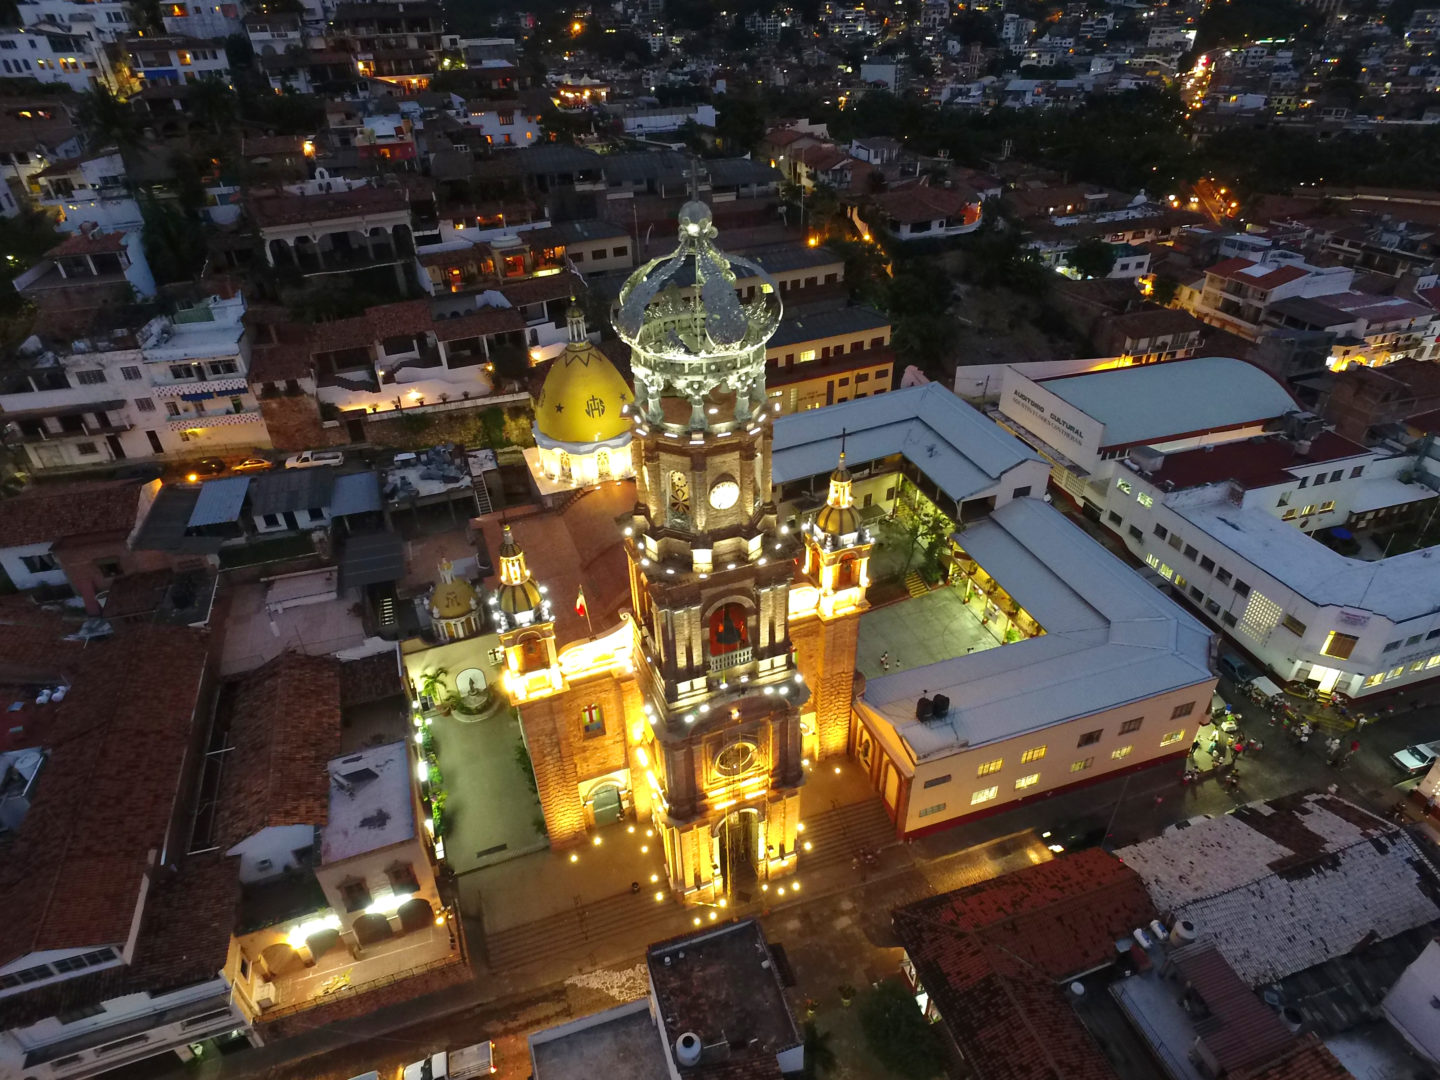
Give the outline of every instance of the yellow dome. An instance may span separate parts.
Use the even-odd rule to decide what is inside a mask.
[[[571,343],[555,360],[546,376],[536,407],[536,431],[557,443],[592,444],[613,439],[628,432],[630,420],[622,408],[634,400],[632,391],[610,361],[593,345],[584,341]]]
[[[429,600],[433,616],[443,619],[457,619],[473,613],[478,609],[478,599],[474,590],[468,582],[460,579],[437,583]]]

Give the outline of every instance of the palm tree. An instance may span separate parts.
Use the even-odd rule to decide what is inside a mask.
[[[113,145],[121,150],[133,150],[140,145],[140,128],[135,114],[130,105],[112,94],[105,86],[98,84],[84,95],[77,109],[77,120],[93,148],[98,149]]]
[[[216,136],[223,136],[233,128],[238,116],[238,100],[236,94],[220,79],[212,75],[201,79],[189,85],[186,100],[187,109],[192,119],[211,128]]]
[[[445,694],[445,681],[449,674],[448,669],[441,666],[421,675],[420,689],[422,696],[436,702]]]

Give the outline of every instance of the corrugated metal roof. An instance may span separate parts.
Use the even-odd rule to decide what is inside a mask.
[[[382,507],[378,474],[372,471],[343,474],[335,478],[330,507],[332,517],[380,510]]]
[[[403,576],[405,567],[403,540],[396,533],[386,531],[351,535],[347,540],[340,559],[341,587],[347,589],[395,581]]]
[[[250,483],[250,477],[238,476],[212,480],[203,484],[187,524],[188,528],[232,522],[238,520]]]
[[[282,470],[254,477],[251,495],[251,512],[255,515],[279,514],[305,509],[326,507],[330,505],[337,474],[333,468],[321,468]]]

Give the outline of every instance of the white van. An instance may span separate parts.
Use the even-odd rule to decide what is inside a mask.
[[[331,450],[312,450],[298,453],[287,458],[285,462],[285,468],[290,469],[310,468],[324,466],[341,466],[345,460],[343,452]]]

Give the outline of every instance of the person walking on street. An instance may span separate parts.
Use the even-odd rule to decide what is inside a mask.
[[[888,672],[889,668],[889,656],[888,651],[883,652],[879,658],[879,662],[883,671]]]

